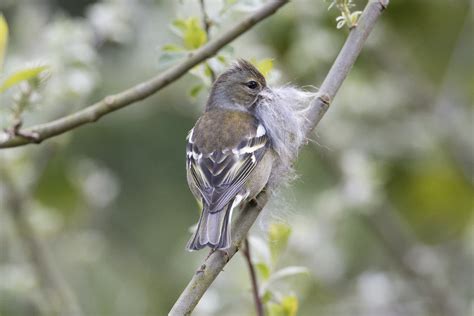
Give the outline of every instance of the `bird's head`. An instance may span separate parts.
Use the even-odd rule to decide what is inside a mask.
[[[233,66],[219,76],[213,85],[207,105],[206,109],[222,108],[246,111],[251,111],[255,106],[260,94],[267,88],[264,76],[249,62],[240,58]]]

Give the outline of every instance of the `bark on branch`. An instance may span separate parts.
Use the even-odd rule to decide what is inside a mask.
[[[351,31],[344,45],[320,88],[319,95],[312,102],[308,115],[307,134],[311,133],[324,115],[353,65],[382,11],[388,6],[389,0],[371,0],[367,5],[356,26]],[[264,191],[256,197],[256,203],[252,203],[236,216],[232,228],[232,245],[227,252],[217,251],[211,254],[198,269],[168,314],[173,316],[190,315],[201,298],[227,263],[239,249],[249,230],[270,197],[268,191]]]
[[[17,133],[0,132],[0,148],[4,148],[15,147],[32,143],[39,143],[47,139],[64,133],[72,130],[85,124],[95,122],[103,116],[148,97],[175,81],[188,72],[193,67],[216,54],[222,48],[250,29],[259,22],[275,13],[281,7],[290,1],[288,0],[273,0],[264,5],[242,21],[220,36],[211,41],[195,51],[189,53],[188,58],[153,78],[138,84],[133,87],[121,92],[106,97],[102,100],[79,111],[56,120],[43,124],[19,130]],[[26,137],[23,135],[34,135],[34,137]]]

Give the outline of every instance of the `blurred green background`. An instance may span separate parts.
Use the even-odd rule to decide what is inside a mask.
[[[474,311],[474,247],[473,188],[474,138],[473,121],[474,80],[473,7],[469,0],[401,1],[393,1],[376,26],[356,64],[308,145],[302,150],[297,163],[298,179],[278,192],[253,229],[251,242],[256,261],[265,261],[266,232],[273,222],[286,223],[292,228],[288,246],[279,259],[277,267],[304,266],[308,272],[281,279],[270,286],[275,295],[294,295],[299,301],[298,315],[471,315]],[[41,315],[45,293],[9,210],[7,185],[14,185],[20,193],[20,203],[29,222],[47,246],[56,269],[64,276],[84,315],[165,315],[208,252],[187,253],[184,249],[192,225],[198,220],[198,208],[185,182],[184,151],[186,134],[202,111],[208,82],[197,97],[190,96],[189,89],[203,82],[198,69],[148,99],[110,115],[93,124],[41,144],[0,151],[0,167],[5,171],[0,181],[0,315]],[[1,0],[0,7],[11,29],[3,76],[27,65],[44,64],[50,66],[50,78],[36,93],[23,117],[26,125],[41,123],[71,112],[153,76],[178,60],[163,57],[162,45],[182,42],[169,26],[175,18],[201,17],[198,1],[56,0]],[[274,66],[269,79],[273,86],[290,82],[302,86],[319,86],[348,34],[348,29],[335,29],[338,12],[323,1],[295,0],[230,45],[223,54],[228,62],[237,57],[259,60],[272,57]],[[254,315],[254,308],[244,259],[237,254],[204,297],[193,315]],[[207,0],[208,14],[215,24],[210,31],[213,38],[266,1],[256,0]],[[10,107],[21,86],[0,95],[0,128],[11,126]],[[217,73],[225,67],[213,59],[210,64]],[[366,1],[355,1],[357,9],[362,9]]]

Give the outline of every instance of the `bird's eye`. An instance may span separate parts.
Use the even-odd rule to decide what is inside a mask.
[[[246,85],[249,88],[253,90],[257,88],[259,87],[257,86],[259,86],[257,82],[252,80],[252,81],[247,82]]]

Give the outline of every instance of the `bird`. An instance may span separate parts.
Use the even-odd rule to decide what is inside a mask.
[[[204,112],[187,135],[186,158],[187,181],[191,192],[202,207],[196,229],[186,247],[190,252],[208,247],[214,250],[225,250],[231,246],[231,222],[233,212],[255,198],[266,186],[271,175],[275,154],[265,126],[256,115],[259,104],[269,90],[264,76],[250,62],[240,59],[228,69],[218,76],[211,88]]]

